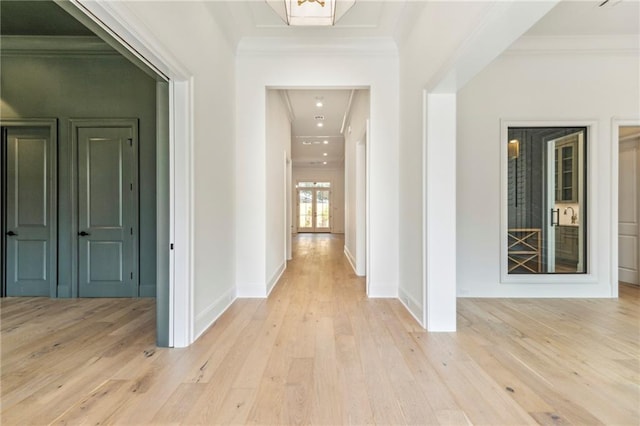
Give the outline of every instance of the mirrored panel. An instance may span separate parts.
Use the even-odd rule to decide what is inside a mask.
[[[587,240],[586,177],[587,129],[583,127],[509,127],[506,148],[508,155],[508,223],[507,238],[508,274],[578,274],[587,272]]]

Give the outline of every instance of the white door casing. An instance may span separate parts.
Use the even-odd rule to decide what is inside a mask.
[[[618,264],[619,281],[635,284],[640,284],[638,272],[639,266],[639,211],[638,207],[640,187],[639,183],[640,175],[640,137],[620,142],[619,153],[619,181],[618,214],[618,251],[619,255]]]

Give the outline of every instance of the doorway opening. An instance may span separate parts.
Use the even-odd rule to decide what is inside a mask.
[[[640,126],[618,126],[618,216],[617,220],[618,230],[618,282],[627,284],[640,285],[640,156]]]
[[[274,159],[267,164],[268,217],[280,206],[280,195],[274,195],[279,183],[281,151],[291,160],[291,178],[284,176],[286,194],[282,221],[267,220],[278,227],[280,221],[286,228],[282,251],[278,245],[271,248],[270,253],[288,252],[292,238],[301,233],[325,233],[344,238],[344,254],[358,276],[366,276],[367,242],[367,221],[368,157],[367,140],[370,111],[369,88],[267,88],[267,157]],[[268,258],[268,276],[275,276],[281,272],[280,261]],[[278,239],[279,232],[268,229],[275,236],[268,239],[271,244]],[[288,143],[283,146],[282,139],[288,136]],[[269,176],[274,177],[272,186]]]
[[[53,297],[115,296],[101,291],[95,294],[78,291],[79,276],[91,276],[97,282],[130,282],[123,296],[157,297],[158,341],[159,346],[170,346],[172,339],[170,330],[169,259],[168,247],[169,223],[169,86],[164,75],[144,60],[131,53],[119,37],[83,5],[66,1],[42,1],[38,2],[2,2],[3,23],[6,19],[12,22],[11,28],[2,29],[11,32],[13,43],[2,51],[3,59],[2,115],[4,125],[9,119],[27,121],[31,117],[55,117],[57,142],[54,153],[57,157],[57,175],[50,193],[58,205],[46,208],[54,217],[55,238],[39,245],[30,242],[31,249],[44,253],[49,246],[57,252],[53,267],[46,267],[56,281],[46,296]],[[93,179],[103,192],[120,193],[123,201],[132,201],[119,206],[134,213],[118,217],[113,211],[94,205],[93,219],[123,219],[119,226],[123,239],[115,243],[112,235],[99,243],[95,241],[111,224],[104,225],[101,231],[81,228],[78,206],[80,183],[74,177],[81,166],[74,159],[82,147],[71,148],[71,121],[85,117],[107,119],[129,117],[138,123],[130,138],[137,154],[132,160],[139,166],[120,170],[129,174],[128,187],[117,188],[106,181]],[[114,156],[97,155],[97,146],[92,150],[95,159],[100,158],[93,166],[112,171],[103,161]],[[45,34],[32,23],[46,21],[55,33]],[[53,53],[45,55],[29,55],[32,46],[39,46]],[[18,262],[19,269],[41,277],[43,273]],[[77,259],[77,249],[83,245],[92,258]],[[3,240],[1,257],[4,263],[12,248]],[[101,267],[105,259],[111,262],[119,261],[121,268]],[[3,238],[7,231],[5,210],[7,206],[3,202]],[[44,95],[52,81],[56,82],[53,94]],[[3,263],[2,283],[6,282],[7,265]],[[70,36],[81,36],[76,43],[66,43]],[[152,190],[138,193],[138,185]],[[32,44],[35,37],[42,44]]]

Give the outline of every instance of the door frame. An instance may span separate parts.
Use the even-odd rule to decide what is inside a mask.
[[[640,267],[640,236],[638,233],[640,230],[640,203],[640,136],[637,134],[619,141],[619,155],[626,151],[633,153],[634,161],[633,179],[635,182],[636,191],[634,196],[635,206],[634,205],[636,230],[633,234],[636,238],[636,242],[635,246],[636,252],[636,266],[635,271],[636,275],[635,279],[628,280],[623,277],[623,272],[620,263],[620,258],[618,261],[618,271],[619,281],[640,285],[638,278]],[[618,237],[619,241],[622,234],[620,217],[618,215],[618,226],[619,232]],[[619,160],[619,169],[622,167]],[[626,231],[625,235],[630,235]],[[618,184],[620,185],[620,178]],[[621,171],[619,170],[619,176]]]
[[[618,222],[619,218],[619,151],[620,147],[619,140],[619,128],[627,126],[640,126],[640,119],[626,119],[613,117],[611,121],[611,171],[612,189],[610,194],[611,216],[611,226],[610,257],[611,266],[610,270],[611,293],[611,297],[616,298],[619,296],[619,249],[618,244],[619,234],[619,226]]]
[[[57,172],[57,158],[58,152],[57,131],[58,121],[54,118],[21,118],[19,119],[0,119],[0,128],[11,127],[40,127],[49,129],[49,143],[50,149],[48,165],[50,171],[49,180],[50,189],[49,196],[50,207],[49,218],[51,224],[49,236],[51,243],[51,247],[49,263],[51,270],[51,279],[50,283],[49,296],[53,298],[57,297],[57,278],[58,262],[57,249],[58,245],[57,234],[58,221],[57,220],[57,204],[58,196],[57,181],[58,177]],[[3,137],[2,156],[2,168],[0,206],[2,213],[1,221],[2,243],[2,270],[1,285],[2,289],[1,293],[3,297],[6,295],[6,241],[5,237],[6,227],[6,168],[6,147]]]
[[[139,218],[140,214],[139,209],[139,157],[138,153],[139,145],[139,131],[137,118],[78,119],[69,118],[70,152],[70,209],[71,222],[70,231],[72,236],[71,241],[71,298],[79,297],[78,257],[79,253],[79,248],[77,235],[78,231],[78,211],[79,207],[78,200],[78,181],[79,177],[78,170],[78,145],[77,132],[79,128],[94,127],[130,127],[134,136],[138,142],[134,154],[135,172],[133,177],[136,195],[134,209],[134,221],[137,225],[134,237],[135,293],[132,297],[139,297],[139,272],[140,268],[139,261],[140,239]]]

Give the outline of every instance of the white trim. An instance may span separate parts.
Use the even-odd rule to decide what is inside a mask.
[[[357,270],[355,266],[355,258],[349,250],[346,244],[344,246],[344,253],[348,261],[354,272],[357,276],[359,276]]]
[[[611,251],[610,249],[611,274],[610,278],[611,282],[611,297],[617,298],[619,294],[619,248],[618,244],[619,232],[619,151],[620,149],[619,126],[640,126],[640,118],[636,119],[623,119],[614,117],[611,120],[611,192],[610,196],[611,210]]]
[[[582,35],[578,36],[522,36],[511,45],[505,52],[506,55],[558,54],[566,55],[571,54],[625,55],[633,55],[637,56],[640,52],[640,39],[635,35]]]
[[[286,153],[286,163],[285,190],[285,217],[286,215],[285,224],[285,261],[292,260],[292,246],[293,222],[293,213],[292,186],[293,166],[291,158]]]
[[[307,39],[303,38],[275,37],[243,37],[237,45],[236,56],[268,56],[309,55],[311,51],[314,56],[321,56],[325,55],[332,56],[372,55],[377,56],[398,56],[398,49],[396,44],[391,38],[383,37],[370,37],[365,39],[356,37],[335,39],[331,37]]]
[[[500,218],[500,284],[596,284],[599,280],[598,276],[599,254],[597,242],[599,221],[598,214],[598,157],[595,149],[598,145],[598,124],[597,120],[578,119],[574,120],[519,120],[501,119],[500,124],[500,138],[498,142],[500,146]],[[507,196],[508,184],[508,174],[507,149],[503,149],[507,143],[509,127],[587,127],[587,145],[586,149],[588,165],[585,180],[587,184],[587,214],[588,220],[586,232],[587,256],[587,273],[577,274],[508,274],[507,241],[508,215],[508,200]],[[538,296],[543,297],[542,293]]]
[[[366,162],[365,169],[365,236],[366,241],[365,242],[365,270],[366,294],[370,297],[375,297],[371,295],[371,285],[370,281],[371,273],[370,261],[371,257],[371,228],[370,213],[371,187],[370,182],[371,160],[371,127],[370,118],[366,119],[365,130],[366,139],[365,158]],[[396,283],[395,287],[397,292],[398,285]],[[369,108],[371,108],[371,101],[370,103]]]
[[[3,56],[14,55],[47,56],[119,56],[119,53],[97,36],[23,36],[1,35],[0,42],[2,48],[1,52]]]
[[[425,325],[420,318],[423,314],[424,310],[421,305],[416,299],[411,296],[401,287],[399,290],[399,300],[416,321],[420,324],[421,327],[425,328]]]
[[[361,276],[366,275],[367,260],[366,256],[367,250],[366,248],[368,239],[367,234],[366,218],[367,210],[367,150],[370,149],[367,142],[369,125],[366,125],[363,140],[356,142],[355,147],[355,223],[356,233],[355,250],[357,255],[355,259],[356,271],[356,275]]]
[[[194,336],[194,340],[198,338],[229,308],[236,298],[235,289],[232,287],[228,290],[213,303],[206,308],[200,313],[198,315],[195,321],[196,325],[196,332]]]
[[[267,297],[275,287],[278,282],[283,275],[286,270],[287,265],[286,260],[280,265],[279,265],[275,272],[272,276],[267,283]]]
[[[428,193],[427,188],[427,130],[428,122],[427,118],[428,92],[423,89],[422,96],[422,165],[421,169],[422,187],[422,272],[422,297],[423,301],[422,308],[422,321],[420,321],[424,328],[426,328],[428,316],[427,272],[429,267],[429,257],[427,256],[428,240],[426,224],[427,224],[427,197]]]
[[[186,81],[170,81],[170,151],[174,166],[170,178],[171,196],[170,207],[171,211],[170,226],[173,231],[170,237],[174,247],[174,274],[171,278],[170,289],[170,309],[174,318],[170,328],[175,347],[186,347],[195,340],[194,329],[194,290],[193,286],[194,268],[194,236],[193,222],[194,200],[193,190],[194,186],[193,167],[193,80]]]

